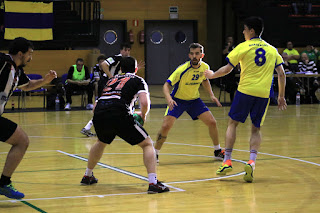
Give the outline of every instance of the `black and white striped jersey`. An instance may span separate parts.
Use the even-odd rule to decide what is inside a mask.
[[[317,70],[316,63],[313,61],[309,61],[306,65],[304,62],[300,61],[298,65],[299,67],[299,71],[302,72],[313,72],[313,73],[317,72]]]
[[[94,112],[102,110],[122,110],[126,111],[131,114],[132,114],[135,101],[137,100],[139,93],[144,92],[149,94],[148,86],[144,79],[131,73],[122,74],[116,75],[110,79],[108,81],[103,88],[101,96],[98,100],[97,106]]]
[[[16,65],[9,54],[0,53],[0,114],[1,116],[3,112],[9,98],[15,89],[20,86],[24,86],[28,84],[30,80],[26,75],[23,70],[22,67],[16,67]]]
[[[107,58],[106,61],[109,66],[109,70],[112,76],[114,76],[118,74],[119,74],[120,68],[120,62],[122,58],[122,55],[120,54],[113,56]]]

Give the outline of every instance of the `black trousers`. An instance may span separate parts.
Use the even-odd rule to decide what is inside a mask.
[[[74,93],[76,91],[86,91],[88,95],[88,104],[92,104],[93,91],[93,87],[92,84],[85,85],[81,85],[71,84],[67,84],[66,86],[65,84],[66,94],[66,102],[72,104],[72,100],[71,97]]]

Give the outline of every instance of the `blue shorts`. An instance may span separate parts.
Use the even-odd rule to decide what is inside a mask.
[[[178,104],[171,110],[170,111],[168,106],[167,109],[165,113],[165,115],[169,115],[174,117],[179,118],[185,110],[188,113],[193,120],[197,120],[199,115],[209,110],[207,107],[200,98],[194,100],[190,100],[190,101],[173,98],[173,100]]]
[[[238,121],[244,123],[250,112],[250,114],[251,120],[254,126],[258,128],[263,125],[264,120],[266,115],[269,104],[269,98],[264,98],[247,95],[238,91],[236,93],[230,109],[229,115],[233,120]]]

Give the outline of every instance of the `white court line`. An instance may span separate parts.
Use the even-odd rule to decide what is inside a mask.
[[[97,165],[101,166],[101,167],[109,169],[120,173],[134,177],[145,181],[149,181],[148,178],[131,172],[127,171],[111,166],[101,163],[97,163]],[[59,150],[56,151],[58,152],[74,158],[88,162],[87,161],[89,160],[86,158],[82,157],[72,154]],[[163,183],[166,186],[174,189],[178,191],[185,191],[185,190],[175,187],[171,186],[167,184]]]
[[[12,203],[24,201],[31,201],[48,200],[66,199],[84,198],[96,197],[101,198],[112,196],[132,195],[148,194],[146,193],[148,192],[142,192],[140,193],[128,193],[110,194],[94,195],[76,196],[71,196],[61,197],[43,198],[26,199],[18,200],[1,200],[0,203],[10,202]],[[169,191],[172,192],[179,192],[177,191]]]
[[[272,156],[281,158],[293,160],[301,162],[310,164],[318,166],[320,166],[320,164],[309,161],[303,160],[296,158],[289,157],[285,156],[272,154],[260,152],[257,152],[260,154]],[[197,145],[189,144],[177,143],[165,142],[168,144],[178,145],[193,146],[200,147],[213,148],[213,146]],[[248,150],[232,149],[234,150],[244,152],[249,152]],[[233,158],[232,160],[234,160]]]

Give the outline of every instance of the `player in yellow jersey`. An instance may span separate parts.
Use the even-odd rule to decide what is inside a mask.
[[[260,38],[264,28],[263,20],[258,17],[250,17],[244,20],[244,28],[243,33],[246,41],[240,44],[233,50],[229,53],[226,59],[229,63],[215,72],[209,70],[205,71],[205,76],[210,79],[220,77],[230,73],[235,66],[240,62],[241,69],[239,85],[229,113],[230,117],[226,134],[225,154],[224,161],[216,173],[219,175],[224,175],[232,170],[231,154],[236,138],[236,129],[239,122],[244,123],[249,113],[252,121],[252,126],[250,142],[250,159],[245,166],[245,171],[244,180],[247,182],[253,182],[253,172],[257,155],[261,142],[261,138],[260,129],[263,123],[269,103],[269,98],[272,82],[274,69],[278,74],[278,83],[279,87],[278,106],[279,110],[286,110],[285,91],[285,74],[282,65],[283,61],[277,50],[272,46]]]
[[[201,84],[210,95],[211,100],[217,104],[220,108],[222,106],[218,99],[214,95],[209,80],[204,75],[205,70],[209,69],[209,65],[202,61],[204,54],[204,50],[203,46],[197,43],[192,43],[189,47],[189,56],[190,60],[179,66],[171,75],[163,87],[163,91],[168,104],[164,119],[156,141],[155,147],[157,159],[157,162],[159,162],[158,156],[161,148],[166,139],[169,132],[177,118],[179,118],[185,110],[190,115],[193,120],[199,119],[207,125],[209,129],[209,134],[213,142],[215,151],[213,158],[223,160],[224,156],[224,152],[221,148],[219,143],[217,125],[215,119],[209,110],[200,98],[199,88]],[[173,86],[171,94],[170,93]]]

